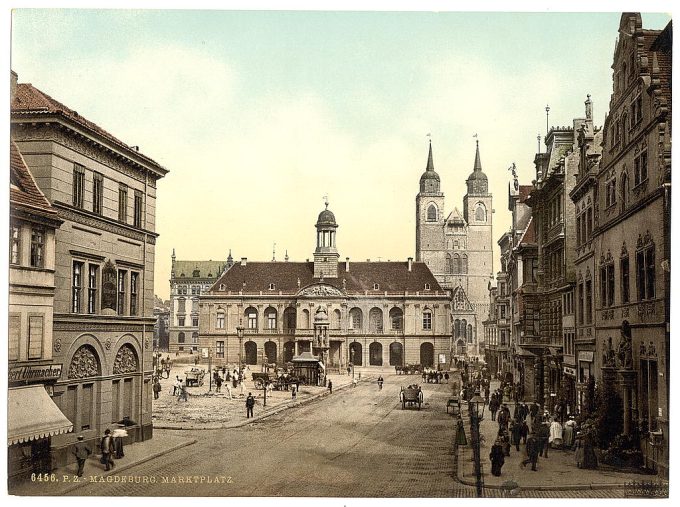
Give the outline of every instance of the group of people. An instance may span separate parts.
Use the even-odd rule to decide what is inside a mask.
[[[105,472],[116,466],[114,459],[120,459],[124,457],[124,450],[123,439],[128,435],[126,430],[122,427],[118,427],[112,431],[107,428],[102,437],[100,443],[100,450],[101,454],[100,463],[105,466]],[[92,449],[85,443],[83,435],[79,435],[73,447],[72,452],[76,458],[78,467],[77,472],[77,477],[82,477],[86,461],[92,453]]]
[[[449,382],[450,377],[448,372],[443,372],[434,370],[429,368],[425,368],[422,373],[423,382],[428,383],[443,383],[443,381]]]

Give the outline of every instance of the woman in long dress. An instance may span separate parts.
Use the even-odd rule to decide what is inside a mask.
[[[563,429],[561,424],[557,420],[555,417],[550,425],[549,442],[552,448],[557,448],[561,447],[563,438]]]

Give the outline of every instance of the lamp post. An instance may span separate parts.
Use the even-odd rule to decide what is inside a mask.
[[[212,390],[212,370],[211,372],[212,362],[213,348],[211,345],[208,349],[208,360],[209,372],[208,370],[209,378],[209,392],[213,391]]]
[[[471,430],[473,441],[473,451],[475,471],[476,481],[476,490],[478,499],[483,497],[480,446],[480,423],[483,418],[485,403],[485,399],[481,397],[479,391],[476,391],[474,396],[469,400],[469,409],[471,424]]]
[[[238,355],[239,363],[238,367],[239,371],[240,371],[242,363],[242,358],[241,354],[242,350],[242,342],[244,334],[244,327],[240,324],[236,327],[239,344],[239,350]]]

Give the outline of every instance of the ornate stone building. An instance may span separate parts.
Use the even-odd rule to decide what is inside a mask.
[[[603,130],[602,159],[596,176],[593,209],[595,340],[595,359],[598,380],[609,375],[618,387],[624,403],[624,433],[631,434],[637,426],[641,431],[646,464],[667,474],[669,429],[670,312],[671,123],[672,23],[663,30],[644,30],[640,13],[624,13],[621,18],[618,37],[613,60],[613,92]]]
[[[317,244],[312,262],[252,262],[243,257],[221,276],[209,290],[200,296],[200,347],[213,348],[213,364],[254,364],[287,362],[304,352],[323,358],[328,372],[343,370],[349,363],[365,367],[400,366],[408,363],[428,366],[447,365],[451,359],[450,306],[451,300],[424,263],[409,259],[404,262],[350,262],[349,258],[340,262],[336,241],[337,224],[333,213],[326,208],[319,214],[316,226]],[[318,319],[328,323],[319,335]],[[242,340],[238,337],[237,326],[244,327]]]
[[[131,442],[152,437],[151,398],[154,280],[156,182],[168,172],[159,164],[30,84],[17,83],[14,75],[11,108],[11,134],[41,190],[63,223],[55,232],[54,293],[51,352],[52,361],[64,365],[52,388],[52,399],[72,424],[74,430],[93,446],[106,428],[127,417],[133,423],[128,429]],[[75,459],[70,451],[75,435],[55,435],[51,442],[53,463],[58,466]]]
[[[221,275],[234,264],[230,252],[227,261],[184,261],[176,259],[175,251],[173,248],[170,285],[170,308],[168,332],[169,336],[168,352],[173,353],[198,353],[199,345],[199,296],[208,290]]]
[[[420,190],[416,197],[416,261],[424,262],[430,269],[442,287],[450,291],[453,298],[458,298],[460,304],[453,303],[454,345],[458,354],[480,355],[479,338],[483,336],[482,321],[488,317],[488,283],[493,277],[492,234],[492,196],[488,190],[488,179],[482,170],[478,142],[477,144],[473,171],[466,180],[467,192],[463,199],[463,213],[456,208],[449,214],[445,216],[445,200],[440,188],[440,177],[434,168],[431,143],[429,149],[426,169],[420,179]],[[460,323],[456,328],[456,319]]]
[[[597,191],[597,182],[596,177],[599,171],[602,149],[603,130],[594,126],[591,100],[588,96],[586,103],[586,119],[578,131],[578,144],[579,166],[575,185],[569,195],[575,205],[576,221],[576,257],[575,261],[576,283],[574,298],[575,334],[573,342],[569,341],[570,336],[565,336],[564,355],[565,384],[575,397],[576,407],[580,409],[590,377],[595,377],[598,370],[596,366],[595,331],[595,318],[594,307],[596,271],[594,231],[594,211],[596,207]]]

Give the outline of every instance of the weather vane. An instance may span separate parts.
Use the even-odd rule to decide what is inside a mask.
[[[326,193],[323,197],[324,202],[327,209],[329,203],[328,199],[328,195]]]

